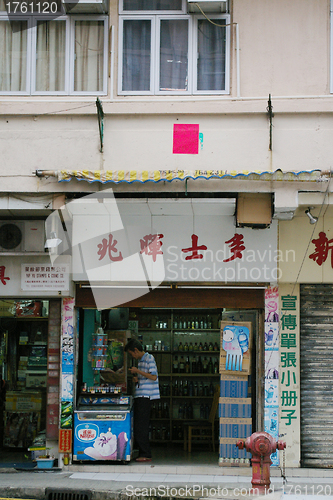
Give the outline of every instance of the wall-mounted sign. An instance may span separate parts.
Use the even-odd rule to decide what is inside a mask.
[[[22,290],[44,291],[48,290],[55,291],[69,290],[69,276],[70,268],[68,264],[63,263],[58,265],[32,264],[21,264],[21,286]]]

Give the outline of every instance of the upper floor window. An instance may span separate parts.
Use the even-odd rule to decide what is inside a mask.
[[[107,88],[107,16],[62,16],[54,20],[48,20],[39,16],[23,15],[13,21],[9,22],[6,13],[0,13],[0,45],[1,49],[0,64],[0,94],[30,95],[55,94],[63,95],[74,94],[106,94]]]
[[[183,0],[124,0],[121,9],[119,34],[119,94],[126,94],[225,94],[229,92],[230,16],[226,14],[210,14],[208,19],[201,15],[186,14]]]

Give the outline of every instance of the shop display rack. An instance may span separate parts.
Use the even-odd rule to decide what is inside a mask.
[[[181,310],[170,309],[166,310],[146,310],[130,311],[130,327],[133,333],[143,345],[144,350],[154,355],[158,367],[161,399],[153,402],[151,417],[151,442],[183,442],[185,422],[202,420],[203,422],[207,420],[213,398],[214,390],[219,381],[220,332],[219,323],[221,316],[220,311],[212,309],[208,310],[191,309]]]

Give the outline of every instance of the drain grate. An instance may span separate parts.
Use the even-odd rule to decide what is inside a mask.
[[[50,488],[46,488],[45,493],[45,500],[91,500],[92,494],[91,496],[91,491],[85,490],[77,491],[61,489]]]

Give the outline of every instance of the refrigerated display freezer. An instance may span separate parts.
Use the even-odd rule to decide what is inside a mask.
[[[120,395],[114,396],[86,395],[79,398],[78,404],[74,414],[74,427],[73,460],[78,461],[130,461],[132,457],[133,445],[133,405],[132,396],[124,396]]]

